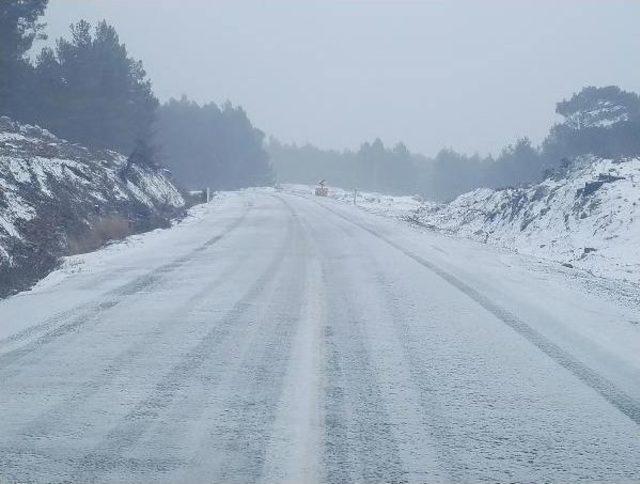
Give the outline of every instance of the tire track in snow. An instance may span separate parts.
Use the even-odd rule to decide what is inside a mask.
[[[432,383],[424,380],[424,374],[420,372],[421,364],[415,350],[407,340],[410,331],[406,315],[401,312],[398,301],[389,294],[389,283],[369,244],[364,244],[362,239],[354,236],[356,228],[341,221],[336,226],[357,249],[360,262],[354,272],[354,276],[363,278],[362,287],[372,288],[366,291],[371,302],[367,304],[366,331],[372,349],[371,354],[387,405],[390,410],[390,420],[405,469],[411,482],[433,481],[438,482],[449,482],[453,480],[451,471],[455,466],[460,467],[459,456],[451,449],[444,449],[440,444],[442,429],[447,427],[447,423],[434,419],[433,405],[437,403],[430,397],[433,392]]]
[[[20,347],[0,354],[0,369],[3,369],[17,362],[23,357],[56,340],[70,333],[76,332],[92,322],[98,322],[101,314],[119,304],[125,297],[134,296],[143,291],[151,288],[162,281],[168,275],[186,264],[196,255],[204,251],[230,234],[242,224],[250,210],[250,205],[237,220],[236,220],[221,233],[209,239],[203,244],[188,253],[141,276],[117,288],[107,292],[99,303],[91,303],[55,316],[40,324],[33,326],[0,341],[0,347],[25,340],[37,333],[44,331],[44,334]]]
[[[99,392],[127,370],[128,366],[140,356],[148,352],[154,343],[160,340],[168,328],[175,327],[175,322],[180,316],[194,312],[203,304],[203,298],[222,285],[248,260],[244,256],[235,260],[202,288],[192,295],[177,308],[169,314],[162,316],[152,329],[146,332],[143,339],[128,346],[125,350],[120,352],[96,375],[85,381],[72,390],[69,395],[60,402],[48,408],[21,430],[20,434],[25,435],[32,439],[46,438],[66,420],[70,420],[76,410],[85,404],[93,396]]]
[[[281,393],[281,397],[266,453],[266,464],[261,477],[262,482],[282,482],[301,483],[320,482],[324,474],[322,467],[322,457],[324,441],[324,414],[323,409],[325,381],[323,370],[324,360],[323,330],[327,325],[327,300],[320,259],[318,241],[311,235],[314,225],[297,210],[289,208],[298,215],[309,247],[309,256],[306,262],[308,266],[304,292],[304,298],[297,330],[292,345],[290,360]]]
[[[352,300],[343,293],[337,294],[329,292],[329,302],[328,323],[324,331],[324,340],[326,359],[327,387],[325,405],[325,446],[324,459],[328,482],[356,481],[375,482],[404,482],[407,478],[406,471],[399,454],[398,444],[392,431],[391,420],[383,401],[383,394],[371,360],[372,356],[365,342],[365,321],[349,307]],[[327,274],[336,272],[336,266],[323,265],[323,274],[329,285],[336,280],[332,277],[330,283]]]
[[[291,361],[288,366],[278,408],[266,453],[266,463],[262,476],[263,482],[318,482],[321,475],[320,460],[322,444],[323,418],[321,408],[321,391],[323,387],[322,362],[322,328],[326,325],[325,302],[325,290],[321,282],[319,260],[315,257],[310,260],[307,278],[305,285],[305,302],[291,349]]]
[[[259,298],[276,276],[291,245],[292,220],[289,220],[286,231],[285,242],[277,252],[267,267],[256,279],[232,308],[223,317],[216,321],[202,339],[167,372],[155,386],[151,393],[124,417],[122,421],[111,430],[93,450],[80,458],[76,465],[76,472],[71,480],[96,480],[98,476],[123,467],[133,472],[140,471],[139,461],[126,458],[124,454],[136,444],[153,424],[161,419],[162,412],[170,406],[175,396],[187,385],[189,377],[193,375],[223,346],[239,325],[248,324],[245,318],[254,301]],[[213,324],[203,320],[203,324]]]
[[[282,271],[265,308],[238,365],[224,377],[225,398],[216,406],[218,410],[212,420],[217,424],[208,430],[209,434],[204,446],[209,456],[208,475],[214,475],[217,482],[230,482],[234,481],[255,482],[265,479],[265,471],[269,465],[267,457],[281,400],[288,366],[297,364],[291,358],[293,341],[300,324],[304,304],[306,280],[308,272],[308,244],[297,215],[291,210],[294,223],[286,265],[289,269]]]
[[[324,393],[323,397],[324,429],[324,449],[321,459],[326,482],[406,482],[408,478],[392,428],[392,421],[384,402],[383,390],[380,385],[365,332],[367,321],[358,305],[362,303],[344,264],[344,258],[336,256],[336,252],[324,247],[320,254],[322,284],[326,289],[327,294],[326,323],[322,330],[324,362]],[[319,247],[323,247],[323,233],[318,227],[315,236]]]
[[[402,253],[435,274],[478,304],[514,330],[558,364],[572,373],[587,385],[597,392],[611,404],[636,424],[640,426],[640,403],[608,380],[597,373],[564,350],[506,309],[500,306],[459,278],[417,254],[403,247],[389,238],[361,222],[355,221],[337,210],[331,208],[322,203],[313,201],[318,205],[344,220],[358,227]]]
[[[551,479],[567,481],[585,479],[597,480],[626,479],[637,474],[638,466],[631,455],[637,455],[638,446],[628,447],[629,454],[626,458],[611,451],[607,437],[615,434],[617,429],[604,427],[598,419],[609,403],[515,332],[505,325],[506,337],[519,340],[523,359],[529,361],[525,353],[539,353],[538,358],[546,371],[515,361],[507,368],[497,365],[506,372],[520,367],[521,372],[513,371],[508,379],[500,378],[500,372],[488,370],[487,362],[462,338],[456,346],[465,355],[438,352],[443,337],[438,328],[438,310],[431,312],[440,303],[423,292],[413,291],[411,287],[424,277],[437,283],[430,273],[419,274],[421,267],[400,259],[403,255],[392,250],[381,251],[359,237],[361,250],[368,255],[371,289],[382,303],[380,307],[388,315],[380,320],[393,322],[402,338],[405,356],[411,361],[409,371],[414,374],[427,419],[426,425],[433,437],[438,458],[447,473],[428,475],[417,480],[441,482],[480,480],[544,481]],[[540,380],[558,380],[549,377],[556,366],[557,378],[573,380],[572,386],[579,386],[585,399],[567,400],[567,396],[576,393],[572,387],[555,386],[548,397],[561,405],[562,409],[572,408],[573,417],[558,418],[559,409],[551,415],[540,410],[545,404],[519,409],[509,398],[516,393],[531,401],[532,388],[541,389]],[[538,443],[548,438],[548,434],[533,426],[527,431],[528,422],[537,422],[566,436],[557,440],[561,445],[538,448]],[[592,434],[587,432],[577,438],[573,433],[574,427],[592,419]],[[448,363],[469,355],[469,366],[454,365],[453,369]],[[474,374],[463,386],[456,382],[457,376]],[[531,378],[528,385],[519,386],[515,378]],[[573,463],[562,471],[550,463]],[[494,378],[503,382],[487,392],[492,386],[488,378]],[[503,425],[487,426],[481,422],[501,420]],[[456,395],[468,403],[456,409]],[[473,380],[487,382],[474,388]],[[620,413],[615,419],[624,421],[628,418]],[[455,316],[451,321],[456,327],[460,320]],[[598,401],[598,410],[594,410],[592,400]],[[513,381],[513,389],[502,394],[502,389],[511,388]],[[471,302],[459,301],[466,307]],[[617,414],[619,410],[611,408],[612,413]],[[495,326],[503,323],[494,319]],[[482,448],[477,446],[477,442],[483,442]],[[483,377],[475,371],[485,372]],[[474,404],[468,405],[470,396]],[[572,407],[566,405],[574,400]],[[591,446],[585,442],[598,443]]]

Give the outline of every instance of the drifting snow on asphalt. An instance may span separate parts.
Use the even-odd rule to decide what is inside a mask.
[[[169,230],[134,237],[99,252],[68,259],[64,267],[31,291],[0,302],[0,477],[10,481],[216,482],[475,481],[615,481],[640,478],[640,363],[637,307],[619,307],[607,298],[594,298],[563,282],[561,275],[535,273],[514,257],[477,244],[418,232],[395,221],[368,214],[340,203],[267,190],[251,190],[219,196],[213,203],[196,208],[191,218]]]

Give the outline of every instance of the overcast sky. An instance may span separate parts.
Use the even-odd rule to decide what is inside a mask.
[[[68,24],[81,18],[94,22],[103,18],[115,26],[131,55],[143,61],[160,100],[185,94],[198,101],[232,102],[244,106],[256,126],[284,141],[308,142],[331,148],[357,147],[361,141],[380,137],[387,145],[403,140],[411,150],[431,154],[446,146],[467,152],[494,152],[525,134],[538,143],[555,120],[554,103],[586,85],[618,85],[627,90],[640,91],[640,0],[515,0],[355,1],[155,0],[51,0],[46,18],[50,37],[67,36]]]

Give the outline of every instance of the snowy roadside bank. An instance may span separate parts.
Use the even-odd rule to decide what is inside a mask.
[[[66,314],[69,307],[76,306],[83,307],[110,292],[141,280],[148,282],[154,270],[186,257],[217,234],[222,232],[237,219],[238,214],[247,210],[247,199],[251,201],[252,193],[234,192],[219,192],[209,203],[197,205],[188,209],[185,216],[173,221],[170,226],[132,235],[110,243],[94,251],[61,257],[58,267],[28,289],[0,300],[0,310],[6,317],[0,325],[0,341],[31,326],[34,320],[55,320],[57,314]],[[32,300],[43,301],[33,305],[27,303]],[[24,306],[30,306],[29,314],[25,314]]]
[[[24,290],[55,268],[61,256],[95,250],[111,240],[169,225],[172,218],[183,213],[184,200],[164,170],[151,166],[129,163],[124,155],[108,150],[92,150],[56,137],[44,128],[20,124],[1,116],[0,121],[0,297]]]
[[[93,251],[61,257],[59,266],[29,289],[17,295],[28,295],[51,290],[64,281],[72,277],[81,277],[98,275],[126,259],[129,267],[150,258],[157,258],[165,238],[171,233],[179,232],[184,237],[194,226],[202,223],[207,216],[219,209],[229,194],[219,193],[207,204],[201,204],[190,207],[182,218],[171,220],[168,226],[158,228],[145,232],[130,235],[122,239],[112,241],[104,246]],[[189,240],[185,239],[184,243],[186,247],[190,246]],[[171,254],[165,254],[166,258],[171,259]]]

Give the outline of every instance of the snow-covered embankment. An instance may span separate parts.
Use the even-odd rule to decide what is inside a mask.
[[[137,165],[127,166],[127,159],[119,153],[106,150],[92,152],[86,148],[58,138],[43,128],[16,123],[5,117],[0,117],[0,297],[25,288],[54,268],[60,256],[94,249],[110,240],[168,224],[169,219],[180,211],[184,204],[181,194],[162,171],[155,168]]]
[[[640,252],[637,247],[640,242],[640,159],[615,160],[586,157],[575,161],[565,175],[547,178],[540,183],[528,187],[497,190],[479,189],[462,195],[448,204],[423,204],[411,214],[412,219],[422,224],[445,232],[472,238],[590,271],[599,276],[635,282],[640,282]]]

